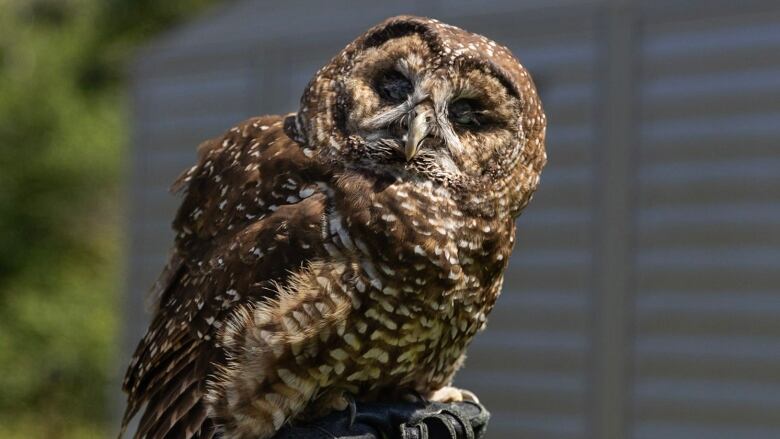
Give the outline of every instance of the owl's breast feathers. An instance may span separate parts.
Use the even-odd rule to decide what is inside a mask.
[[[125,424],[146,404],[136,437],[213,437],[216,422],[236,437],[268,435],[306,406],[344,391],[372,397],[384,388],[393,387],[428,392],[449,382],[466,345],[482,325],[497,296],[514,237],[514,219],[470,217],[461,211],[445,189],[426,182],[388,178],[319,162],[315,152],[288,139],[279,116],[253,118],[200,147],[198,164],[181,176],[175,185],[187,192],[174,224],[177,236],[171,259],[152,292],[159,297],[155,315],[128,368],[124,386],[129,395]]]
[[[361,291],[362,304],[353,317],[359,330],[366,326],[372,342],[368,349],[387,353],[388,362],[382,365],[378,378],[365,382],[368,389],[380,391],[382,387],[409,386],[422,393],[447,384],[460,364],[460,357],[474,334],[482,328],[500,290],[503,275],[514,241],[514,219],[473,217],[463,212],[448,190],[426,181],[390,180],[357,172],[344,172],[333,183],[334,208],[329,214],[330,239],[341,254],[356,266],[354,274],[344,278],[354,281]]]

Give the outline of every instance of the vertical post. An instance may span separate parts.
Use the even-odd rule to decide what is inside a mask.
[[[632,222],[632,206],[634,170],[632,163],[634,140],[635,85],[634,80],[637,43],[636,13],[633,0],[607,0],[602,29],[606,50],[602,57],[601,100],[601,126],[603,143],[597,145],[596,197],[599,201],[595,226],[596,236],[596,260],[594,284],[592,333],[591,392],[590,435],[592,439],[623,439],[629,437],[630,401],[629,397],[630,365],[630,312],[633,301],[631,295],[633,229]]]

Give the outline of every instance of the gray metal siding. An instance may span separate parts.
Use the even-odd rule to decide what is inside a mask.
[[[633,400],[635,438],[780,438],[780,270],[780,135],[780,14],[771,12],[657,21],[645,25],[641,53],[639,152],[637,180],[636,225],[636,283]]]

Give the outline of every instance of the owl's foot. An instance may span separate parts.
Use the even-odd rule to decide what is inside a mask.
[[[340,412],[349,409],[351,414],[356,411],[354,398],[349,393],[335,392],[321,396],[302,413],[297,416],[297,419],[306,422],[311,422],[328,415],[333,412]]]
[[[354,400],[350,395],[346,394],[342,394],[330,400],[328,406],[323,408],[327,411],[342,411],[351,406],[354,406]]]
[[[445,386],[435,391],[427,397],[431,401],[446,403],[468,401],[479,403],[478,397],[471,391],[450,386]]]
[[[349,409],[349,414],[348,425],[350,430],[354,426],[357,416],[357,407],[355,399],[349,394],[345,394],[340,398],[346,402],[346,406],[340,410]]]

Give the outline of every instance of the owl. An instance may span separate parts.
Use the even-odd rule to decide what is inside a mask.
[[[124,426],[143,408],[136,438],[187,438],[266,439],[290,421],[314,418],[345,406],[347,401],[393,400],[411,394],[444,401],[458,400],[469,394],[449,386],[474,335],[483,328],[498,296],[515,238],[515,220],[535,193],[546,158],[544,147],[546,119],[531,77],[507,49],[486,38],[431,19],[400,15],[385,21],[359,36],[316,73],[304,91],[297,114],[256,117],[199,146],[197,164],[182,174],[173,187],[186,195],[174,221],[176,240],[168,263],[153,289],[156,299],[153,321],[137,349],[126,374],[124,389],[129,394]]]

